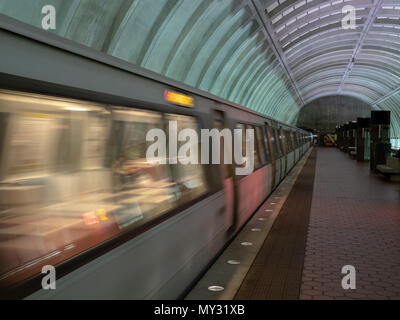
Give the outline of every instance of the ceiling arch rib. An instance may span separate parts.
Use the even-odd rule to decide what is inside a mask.
[[[397,68],[388,68],[386,67],[396,65],[396,57],[400,52],[393,42],[388,45],[383,41],[378,42],[374,41],[383,31],[395,38],[398,34],[399,29],[394,29],[399,23],[399,10],[382,0],[337,1],[307,0],[296,1],[292,0],[264,0],[266,16],[272,21],[272,25],[285,53],[299,87],[304,94],[305,89],[316,87],[320,80],[321,85],[325,82],[334,83],[333,77],[337,76],[339,85],[338,90],[346,84],[358,83],[360,86],[368,88],[368,100],[375,95],[379,97],[393,87],[387,85],[397,78]],[[344,30],[341,25],[342,9],[346,4],[351,4],[356,8],[357,26],[355,30]],[[377,67],[378,78],[387,80],[382,83],[366,77],[362,72],[356,73],[348,80],[352,69],[358,70],[368,66]],[[374,43],[377,48],[373,51],[364,52],[363,47],[364,41],[366,45]],[[387,50],[391,50],[393,57],[387,55]],[[312,99],[313,95],[306,94]],[[371,94],[371,90],[377,93]],[[352,58],[356,59],[353,64]],[[383,58],[381,52],[385,53]],[[365,72],[370,72],[369,68]]]
[[[264,0],[265,15],[271,22],[272,27],[285,55],[299,89],[306,103],[323,96],[335,95],[339,92],[344,95],[351,95],[370,103],[373,107],[391,110],[395,116],[392,122],[392,133],[400,133],[399,113],[400,105],[400,90],[395,91],[400,85],[400,2],[392,0]],[[346,5],[353,5],[356,10],[356,29],[343,29],[342,24],[343,13],[342,8]]]

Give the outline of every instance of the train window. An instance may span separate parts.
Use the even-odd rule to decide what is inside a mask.
[[[292,131],[291,133],[291,137],[293,142],[293,145],[295,149],[298,148],[298,140],[297,133],[296,133]]]
[[[85,169],[97,169],[103,167],[105,159],[106,151],[107,140],[109,133],[110,124],[109,119],[109,111],[103,111],[105,112],[93,114],[91,112],[86,120],[85,126],[87,129],[84,136],[82,144],[82,167]]]
[[[222,138],[220,140],[220,161],[222,173],[223,178],[226,179],[230,177],[232,175],[229,173],[229,169],[227,164],[225,164],[225,140],[226,139]],[[214,122],[214,127],[220,131],[222,131],[225,127],[222,120],[220,119],[216,119]]]
[[[284,133],[286,144],[288,151],[289,152],[293,151],[292,140],[289,132],[285,130]]]
[[[278,149],[279,157],[282,157],[284,152],[283,143],[283,135],[281,134],[281,130],[278,131],[278,129],[274,128],[275,135],[277,143]]]
[[[291,150],[294,151],[296,147],[296,145],[294,139],[293,133],[290,131],[288,131],[288,135],[290,140],[291,146]]]
[[[256,126],[255,129],[255,138],[257,142],[258,152],[258,153],[260,160],[261,165],[265,165],[267,161],[266,162],[266,157],[265,142],[264,137],[260,128],[261,127]]]
[[[281,142],[284,147],[284,151],[285,149],[286,153],[289,153],[290,151],[289,142],[287,138],[286,131],[285,131],[281,129],[280,132],[280,136],[282,137]]]
[[[81,170],[81,150],[84,133],[88,128],[84,125],[89,113],[97,113],[105,110],[102,106],[86,103],[36,95],[31,95],[5,91],[0,93],[1,144],[2,154],[0,161],[1,174],[0,179],[0,266],[0,286],[13,283],[17,278],[22,279],[40,271],[41,263],[51,263],[52,256],[57,263],[94,245],[93,229],[88,226],[86,218],[93,215],[96,223],[104,220],[102,227],[110,227],[112,213],[115,206],[110,202],[85,201],[85,197],[105,195],[107,182],[107,174],[103,163],[99,170],[89,172]],[[98,237],[97,242],[102,242],[110,228]]]
[[[256,130],[255,130],[254,126],[250,125],[246,125],[246,129],[248,129],[253,130],[254,134],[254,149],[253,153],[254,165],[254,170],[260,169],[259,168],[263,165],[262,164],[260,157],[260,152],[259,147]],[[244,134],[243,134],[244,139],[248,136]],[[245,149],[246,145],[246,143],[244,146]]]
[[[287,154],[288,151],[285,136],[282,129],[277,129],[277,131],[279,135],[279,144],[282,154]]]
[[[110,186],[112,194],[116,199],[115,204],[121,205],[114,217],[119,228],[123,229],[138,221],[156,217],[172,208],[176,200],[176,192],[170,171],[167,166],[155,163],[149,163],[146,158],[146,150],[153,143],[146,140],[146,135],[149,130],[163,128],[163,119],[161,114],[153,112],[125,109],[115,109],[113,112],[110,145],[108,154],[109,158],[107,162],[111,172],[111,182]]]
[[[202,165],[164,165],[146,162],[146,149],[152,142],[146,142],[146,133],[153,128],[165,129],[165,120],[177,120],[178,130],[186,128],[199,129],[194,118],[114,107],[111,111],[105,106],[79,101],[16,93],[0,93],[0,147],[2,151],[0,161],[0,278],[0,289],[39,273],[44,264],[58,264],[142,224],[149,222],[181,204],[195,198],[207,190]]]
[[[280,156],[278,150],[277,142],[276,140],[275,133],[271,127],[266,124],[265,127],[267,131],[267,135],[270,139],[271,143],[271,146],[272,150],[269,150],[273,152],[275,158],[279,158]]]
[[[272,159],[270,147],[268,139],[268,134],[265,130],[263,135],[263,131],[260,126],[259,131],[260,129],[260,135],[263,136],[263,144],[265,151],[265,159],[267,164],[271,163],[271,159]],[[267,128],[266,125],[263,127]]]
[[[57,121],[58,135],[58,141],[57,146],[53,146],[57,151],[55,154],[54,169],[58,172],[73,172],[79,169],[81,159],[80,154],[82,145],[83,125],[83,120],[80,115],[69,117],[64,117]]]
[[[249,156],[247,155],[246,146],[246,137],[247,137],[246,133],[246,129],[255,129],[251,127],[252,126],[241,124],[242,123],[237,123],[235,126],[236,129],[241,129],[242,131],[242,156],[247,162],[246,156]],[[253,155],[254,165],[254,169],[258,169],[260,165],[257,153],[256,146],[256,142],[254,142],[254,150]],[[246,166],[246,162],[242,164],[240,164],[236,163],[237,166],[244,167]]]
[[[297,140],[297,138],[294,132],[291,131],[290,134],[292,142],[293,148],[296,149],[298,145]]]
[[[6,135],[7,127],[8,122],[9,114],[0,111],[0,162],[1,164],[2,154],[6,152],[5,147],[5,139]],[[1,171],[1,166],[0,169],[0,181],[2,177],[1,176],[2,172]]]
[[[222,173],[223,178],[226,179],[232,176],[231,172],[229,169],[229,164],[225,164],[225,139],[221,137],[220,142],[220,161]],[[224,118],[224,112],[219,110],[214,110],[214,128],[219,129],[217,130],[221,131],[225,129]],[[231,152],[233,151],[232,149]]]
[[[206,190],[204,167],[200,164],[182,164],[178,160],[178,164],[170,166],[173,178],[179,189],[179,202],[185,202],[193,199],[204,193]],[[187,116],[171,114],[166,114],[166,121],[177,121],[177,126],[178,134],[181,130],[188,129],[193,129],[199,133],[200,131],[195,118],[191,116]],[[178,150],[187,142],[178,141]],[[198,163],[200,163],[200,151],[198,157]],[[202,149],[198,145],[198,150]]]
[[[51,153],[55,147],[53,138],[55,134],[55,130],[54,126],[59,120],[51,115],[45,114],[21,113],[12,113],[9,120],[11,125],[7,134],[11,135],[7,146],[7,156],[4,160],[6,169],[6,174],[9,179],[15,179],[23,177],[38,176],[48,173],[51,165]],[[53,143],[49,144],[52,139]]]

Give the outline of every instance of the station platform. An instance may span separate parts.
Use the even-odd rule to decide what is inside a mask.
[[[370,173],[369,163],[358,163],[335,148],[315,147],[297,164],[289,175],[259,209],[248,223],[187,296],[186,299],[250,299],[255,300],[298,299],[400,299],[400,184],[389,182],[379,175]],[[347,265],[354,266],[356,289],[346,289],[342,288],[342,279],[347,275],[342,272],[342,268]]]

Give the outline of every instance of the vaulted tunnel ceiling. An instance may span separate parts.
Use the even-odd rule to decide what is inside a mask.
[[[392,137],[400,137],[400,5],[400,0],[112,0],[0,0],[0,13],[40,28],[42,19],[41,9],[45,5],[52,4],[57,10],[57,27],[53,33],[214,94],[285,122],[294,123],[301,107],[317,98],[341,94],[356,97],[370,104],[372,108],[392,110]],[[343,9],[347,4],[356,8],[356,29],[346,29],[342,28]]]

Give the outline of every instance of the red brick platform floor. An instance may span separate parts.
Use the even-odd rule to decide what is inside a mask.
[[[375,174],[371,174],[368,163],[361,164],[351,159],[347,155],[334,148],[318,148],[314,186],[307,240],[300,293],[300,299],[400,299],[400,185],[388,182]],[[356,273],[356,289],[343,290],[342,285],[342,278],[346,275],[341,273],[344,265],[351,265],[355,267]]]

